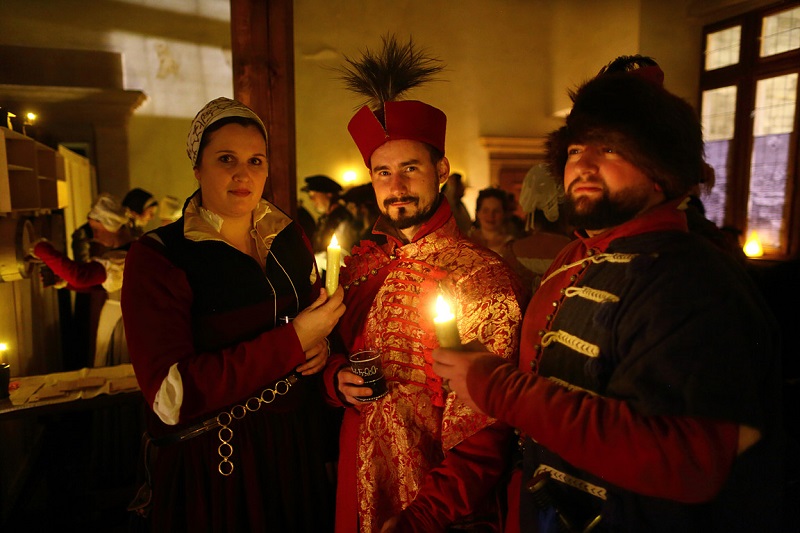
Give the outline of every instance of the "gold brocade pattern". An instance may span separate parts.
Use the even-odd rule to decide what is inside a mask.
[[[458,327],[464,343],[477,339],[494,353],[509,358],[516,353],[522,313],[515,295],[511,272],[500,259],[462,239],[456,240],[455,223],[452,217],[442,228],[420,240],[397,249],[390,271],[368,314],[365,331],[368,346],[381,352],[389,392],[386,396],[362,406],[357,461],[359,516],[362,531],[374,531],[386,519],[402,510],[414,499],[428,471],[440,464],[449,449],[494,422],[492,418],[475,413],[442,388],[442,380],[432,370],[432,350],[438,346],[433,323],[435,298],[441,285],[457,304]],[[362,265],[353,264],[355,272],[365,271]]]

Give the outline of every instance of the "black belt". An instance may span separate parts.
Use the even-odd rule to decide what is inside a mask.
[[[154,438],[148,433],[147,437],[149,438],[151,444],[157,447],[161,447],[191,439],[221,426],[218,417],[213,417],[199,424],[194,425],[177,432],[159,437]]]

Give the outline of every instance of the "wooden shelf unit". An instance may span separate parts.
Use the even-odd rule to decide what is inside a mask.
[[[42,144],[31,138],[0,126],[0,213],[8,213],[22,211],[52,210],[66,207],[68,196],[63,157],[58,151]]]

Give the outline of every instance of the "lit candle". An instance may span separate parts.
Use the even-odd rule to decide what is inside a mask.
[[[5,361],[6,357],[6,352],[9,346],[5,343],[0,343],[0,399],[4,399],[9,397],[10,369],[10,365]]]
[[[763,249],[758,235],[756,231],[751,231],[747,240],[743,248],[745,255],[749,257],[759,257],[763,256]]]
[[[453,349],[456,348],[461,348],[461,341],[456,322],[456,318],[447,302],[441,294],[439,294],[436,303],[436,315],[433,319],[437,337],[440,347]]]
[[[338,286],[339,278],[341,255],[341,248],[334,233],[327,250],[326,288],[326,289],[329,296],[335,292]]]

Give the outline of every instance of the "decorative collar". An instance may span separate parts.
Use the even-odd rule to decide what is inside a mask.
[[[207,209],[201,205],[201,193],[199,188],[191,198],[184,212],[184,236],[191,241],[215,240],[227,242],[222,236],[220,232],[224,222],[223,218]],[[252,225],[251,232],[254,230],[267,247],[278,233],[292,222],[289,217],[266,200],[262,198],[252,213]]]

